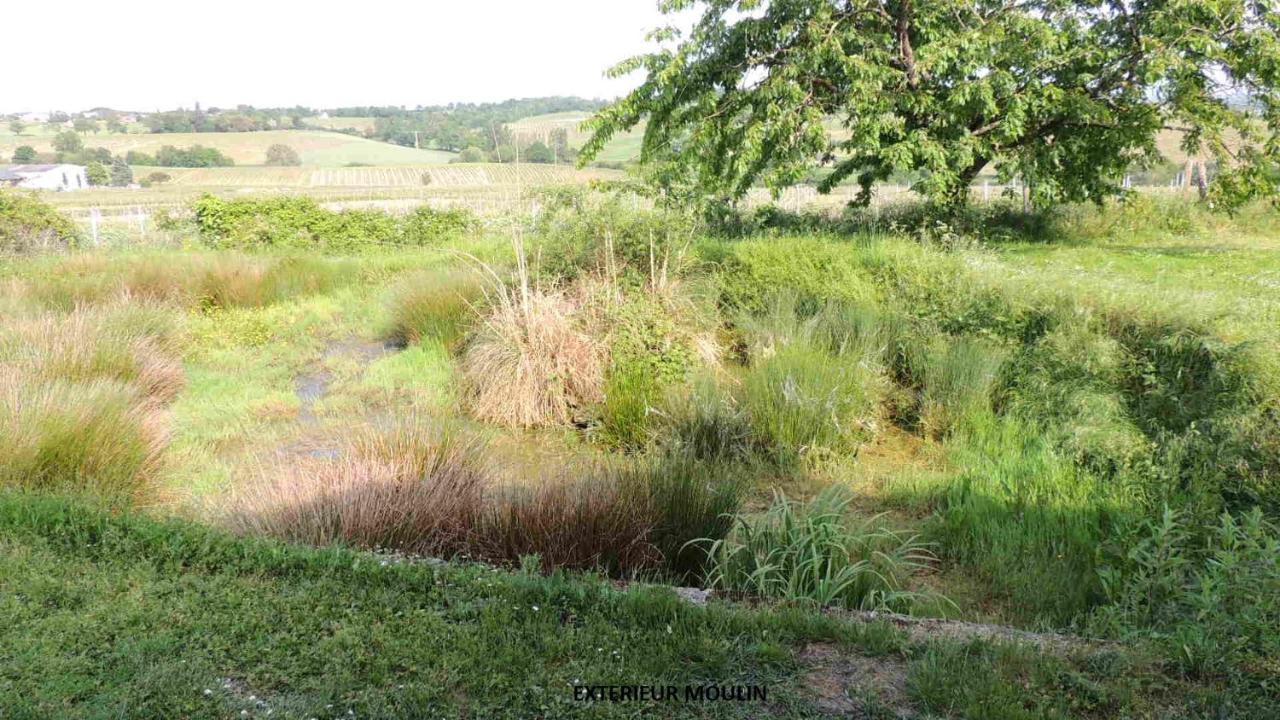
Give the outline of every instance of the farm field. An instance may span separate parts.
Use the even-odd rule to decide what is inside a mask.
[[[515,136],[529,141],[538,140],[546,141],[553,130],[562,129],[567,131],[569,144],[574,147],[581,147],[591,135],[581,130],[581,123],[590,117],[590,113],[576,112],[562,112],[524,118],[508,125]],[[644,130],[643,123],[632,130],[615,136],[601,151],[595,160],[603,162],[631,162],[638,159]]]
[[[87,134],[84,138],[86,147],[103,147],[115,154],[125,154],[131,150],[153,154],[165,145],[184,147],[198,144],[221,151],[239,165],[263,165],[268,146],[279,143],[292,146],[299,154],[304,165],[337,167],[353,163],[373,165],[415,165],[447,163],[454,154],[442,151],[414,149],[342,134],[315,130],[282,130],[278,131],[216,133],[169,133]],[[10,134],[0,135],[0,157],[9,157],[17,146],[29,143],[39,152],[52,152],[52,135],[18,136]]]

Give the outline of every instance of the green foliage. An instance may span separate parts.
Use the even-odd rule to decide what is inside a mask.
[[[411,344],[430,339],[439,341],[448,348],[456,350],[461,342],[470,323],[477,319],[474,304],[480,301],[483,290],[483,279],[473,272],[449,271],[428,271],[410,275],[396,284],[391,301],[391,326],[388,331],[391,339],[404,344]]]
[[[123,158],[116,157],[113,161],[110,168],[110,184],[115,187],[125,187],[133,183],[133,171]]]
[[[876,369],[834,354],[801,339],[796,339],[755,360],[743,380],[741,391],[742,405],[751,421],[755,435],[763,440],[779,460],[790,462],[805,457],[822,457],[829,453],[843,454],[856,451],[859,445],[870,438],[880,418],[880,405],[884,384]]]
[[[1099,575],[1108,603],[1096,610],[1091,620],[1094,629],[1114,635],[1142,635],[1154,637],[1186,671],[1199,675],[1244,671],[1243,682],[1266,682],[1266,673],[1251,669],[1280,655],[1280,541],[1280,532],[1256,509],[1241,516],[1221,515],[1215,525],[1204,527],[1185,514],[1166,508],[1160,517],[1128,526],[1108,543]]]
[[[618,279],[630,285],[661,282],[666,278],[680,276],[690,265],[690,245],[699,225],[686,214],[646,207],[641,198],[621,193],[588,193],[579,188],[564,188],[544,192],[540,198],[541,206],[535,229],[540,241],[540,270],[549,279],[570,280],[585,274],[595,273]]]
[[[0,253],[26,253],[45,249],[64,248],[76,243],[80,232],[70,219],[33,195],[19,192],[0,190]]]
[[[421,208],[402,219],[381,211],[358,210],[332,211],[322,208],[314,199],[303,197],[286,197],[227,200],[206,194],[193,204],[195,221],[203,242],[216,248],[315,248],[338,252],[353,251],[379,245],[429,245],[457,235],[471,227],[474,221],[465,211]]]
[[[84,144],[80,135],[72,131],[64,131],[58,133],[53,140],[53,147],[56,152],[63,153],[73,153],[78,152],[84,149]]]
[[[169,167],[217,167],[234,165],[234,161],[215,148],[210,148],[199,145],[194,145],[188,148],[179,148],[165,144],[155,155],[154,164],[158,166]]]
[[[701,14],[687,35],[666,27],[651,36],[661,47],[613,67],[614,76],[642,70],[645,78],[637,88],[587,122],[594,134],[583,150],[583,162],[597,155],[612,136],[646,121],[641,161],[667,166],[658,179],[666,187],[685,185],[703,194],[741,198],[759,180],[778,191],[802,178],[816,159],[834,164],[820,187],[827,190],[851,176],[860,181],[866,203],[874,182],[913,172],[915,190],[953,207],[967,202],[969,183],[989,165],[1003,178],[1025,177],[1037,203],[1104,198],[1115,193],[1131,164],[1157,162],[1157,133],[1166,126],[1186,127],[1185,148],[1212,154],[1219,167],[1212,189],[1218,203],[1231,206],[1251,197],[1276,197],[1280,175],[1273,170],[1280,156],[1280,73],[1280,19],[1254,3],[1193,0],[1171,15],[1160,5],[1117,9],[1087,2],[1042,3],[1016,8],[969,2],[883,4],[866,0],[844,3],[815,0],[761,4],[752,0],[710,0],[664,4],[668,13],[697,7]],[[1218,87],[1238,88],[1241,96],[1224,101]],[[825,124],[834,116],[843,130],[838,137]]]
[[[932,557],[916,537],[907,537],[878,526],[879,517],[859,522],[848,518],[848,509],[853,497],[835,486],[806,503],[797,503],[778,493],[764,515],[735,517],[733,529],[723,540],[706,540],[710,565],[709,584],[716,588],[749,592],[757,596],[811,601],[819,605],[868,610],[907,610],[917,597],[906,585],[911,575],[929,566]]]
[[[154,155],[135,150],[128,150],[125,157],[127,163],[132,166],[155,166],[158,164]]]
[[[18,164],[25,164],[35,162],[37,158],[36,150],[32,146],[26,145],[22,145],[15,148],[12,157],[12,162]]]
[[[829,301],[863,301],[875,299],[877,293],[866,271],[860,265],[857,258],[839,243],[815,238],[790,238],[786,241],[753,240],[703,248],[704,253],[711,254],[720,269],[717,279],[720,285],[721,302],[728,310],[759,313],[767,308],[771,296],[780,293],[794,293],[801,312],[812,313]]]
[[[279,143],[275,143],[268,147],[266,154],[265,165],[272,166],[299,166],[302,164],[301,159],[296,150],[291,146]]]
[[[87,164],[86,169],[86,175],[89,185],[94,186],[104,186],[109,184],[110,180],[110,174],[106,167],[100,162],[95,160]]]
[[[461,163],[479,163],[485,161],[485,155],[483,150],[475,146],[468,146],[461,151],[453,161]]]

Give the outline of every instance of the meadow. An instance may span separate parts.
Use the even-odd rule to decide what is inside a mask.
[[[1280,409],[1277,214],[1256,206],[1228,218],[1183,195],[1025,215],[999,202],[944,221],[909,202],[838,213],[763,205],[712,224],[696,216],[547,178],[545,188],[523,184],[509,212],[481,216],[464,209],[328,207],[302,195],[178,197],[185,209],[143,238],[128,236],[113,247],[84,248],[76,226],[36,198],[1,196],[0,356],[0,694],[19,715],[345,716],[634,717],[636,705],[575,702],[577,683],[767,684],[769,705],[660,705],[669,717],[1265,717],[1277,706],[1278,596]],[[530,167],[440,167],[440,185],[482,172],[495,183]],[[672,585],[713,591],[705,608],[678,599]],[[303,170],[313,173],[383,172],[383,168]]]

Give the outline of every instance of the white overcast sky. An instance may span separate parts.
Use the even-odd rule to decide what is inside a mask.
[[[0,112],[77,111],[99,106],[142,111],[192,106],[197,101],[206,107],[246,104],[261,106],[427,105],[553,95],[613,98],[631,89],[640,79],[608,80],[603,71],[618,61],[647,48],[645,33],[666,22],[654,0],[355,0],[328,2],[289,0],[220,0],[214,4],[181,0],[65,0],[61,2],[6,2],[0,13],[0,33],[4,36],[6,68],[0,76]]]

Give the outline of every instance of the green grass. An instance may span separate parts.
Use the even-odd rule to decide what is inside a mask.
[[[0,493],[0,693],[12,717],[267,717],[300,718],[377,717],[634,717],[637,712],[657,712],[666,717],[815,717],[798,656],[807,643],[822,642],[887,663],[909,663],[909,697],[897,703],[960,717],[1151,716],[1157,692],[1160,708],[1175,708],[1204,688],[1182,687],[1170,695],[1148,663],[1121,653],[1094,659],[1060,659],[1028,649],[981,643],[914,646],[885,625],[861,625],[802,610],[748,610],[717,604],[702,609],[681,602],[666,588],[637,586],[623,591],[590,576],[512,574],[479,566],[408,564],[338,549],[304,549],[261,540],[235,539],[188,523],[103,514],[52,498]],[[767,685],[769,703],[583,703],[573,699],[576,684],[707,684]]]

